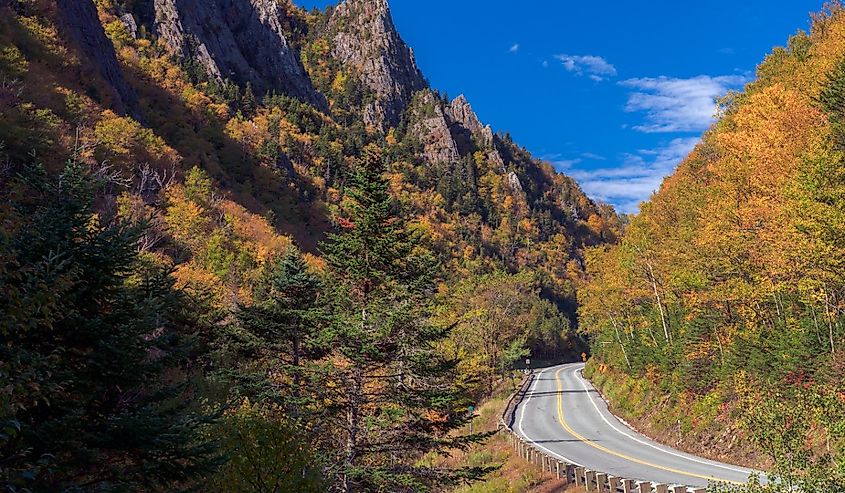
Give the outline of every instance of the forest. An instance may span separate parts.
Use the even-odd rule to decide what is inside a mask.
[[[382,95],[365,83],[357,65],[342,63],[334,49],[341,29],[357,29],[357,22],[384,21],[385,12],[351,11],[341,24],[331,10],[308,12],[287,2],[271,2],[286,42],[300,54],[301,70],[320,97],[296,97],[293,90],[216,76],[209,68],[199,30],[175,51],[148,14],[152,1],[0,1],[0,311],[0,481],[5,491],[217,491],[221,492],[424,491],[446,489],[482,478],[492,467],[446,465],[442,458],[487,440],[489,432],[467,432],[468,410],[510,377],[515,363],[529,357],[561,361],[587,349],[576,329],[576,287],[584,278],[584,248],[615,241],[624,223],[610,207],[590,201],[575,183],[502,135],[448,118],[455,134],[434,141],[420,130],[443,122],[455,103],[432,89],[420,88],[396,124],[386,129],[359,116]],[[431,157],[438,146],[454,149],[444,160]]]
[[[843,224],[845,208],[845,13],[841,5],[833,4],[813,18],[811,31],[794,34],[784,48],[777,48],[757,67],[757,78],[741,92],[730,94],[721,101],[719,120],[628,226],[618,246],[591,248],[586,255],[590,281],[578,291],[580,327],[591,335],[595,357],[588,368],[595,382],[617,396],[619,406],[630,417],[641,416],[645,396],[659,396],[665,405],[648,417],[660,427],[671,427],[692,442],[721,438],[720,453],[730,449],[733,457],[753,455],[756,464],[771,467],[781,484],[747,491],[839,491],[845,474],[845,293],[845,248]]]
[[[477,407],[512,392],[527,358],[540,365],[589,359],[585,372],[619,415],[697,454],[772,471],[769,484],[710,485],[717,492],[836,492],[845,480],[845,8],[833,2],[759,64],[754,81],[718,101],[718,120],[636,215],[625,215],[586,195],[575,181],[478,119],[464,96],[453,98],[429,86],[392,22],[386,0],[347,0],[324,10],[306,10],[287,0],[0,0],[0,487],[7,492],[446,492],[482,482],[505,464],[457,460],[495,439],[495,431],[473,429]]]

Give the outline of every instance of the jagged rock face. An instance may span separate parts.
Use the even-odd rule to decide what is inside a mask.
[[[412,50],[406,45],[397,32],[386,0],[346,0],[335,8],[329,21],[328,31],[332,38],[333,56],[353,72],[359,74],[365,87],[374,94],[375,98],[364,110],[363,120],[366,124],[382,130],[398,125],[402,115],[409,105],[415,93],[428,86],[414,59]]]
[[[452,101],[446,110],[448,116],[451,122],[459,124],[474,134],[481,134],[483,131],[483,126],[464,95],[460,95]]]
[[[496,139],[490,126],[483,126],[464,96],[460,96],[444,107],[439,100],[429,89],[418,94],[410,110],[410,121],[415,122],[410,129],[423,146],[422,158],[431,163],[453,163],[462,157],[478,150],[483,151],[494,167],[504,173],[507,172],[507,165],[496,144]],[[508,177],[512,189],[520,194],[524,193],[517,176]],[[475,135],[476,141],[472,140]]]
[[[524,189],[520,180],[516,173],[512,171],[507,174],[507,181],[511,189],[516,193],[521,196],[525,195]]]
[[[275,0],[154,0],[155,31],[173,50],[184,56],[190,55],[196,57],[205,67],[209,75],[220,80],[230,79],[240,84],[250,83],[258,93],[276,90],[311,104],[321,109],[326,109],[325,98],[315,90],[296,53],[289,45],[282,28],[284,12]]]
[[[492,129],[490,125],[486,125],[482,130],[481,134],[483,143],[488,147],[493,147],[494,143],[494,135]]]
[[[414,123],[410,130],[413,134],[417,136],[423,146],[423,152],[422,157],[429,163],[452,163],[458,161],[460,156],[449,126],[446,115],[443,110],[439,101],[429,89],[418,95],[413,108],[411,119]]]
[[[78,47],[82,55],[82,63],[92,65],[107,82],[112,90],[112,109],[118,113],[132,116],[137,120],[142,121],[137,106],[137,96],[134,90],[125,79],[116,56],[113,45],[106,35],[99,19],[96,7],[92,0],[58,0],[57,5],[62,28],[69,40]]]
[[[138,35],[138,27],[136,22],[134,18],[131,14],[127,13],[118,17],[131,36],[133,38],[137,39]]]

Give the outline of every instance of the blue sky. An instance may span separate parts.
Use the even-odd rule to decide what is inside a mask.
[[[576,179],[591,197],[612,203],[622,212],[635,212],[640,201],[645,200],[690,149],[711,122],[714,97],[741,86],[753,76],[755,67],[774,46],[784,44],[790,34],[809,27],[809,14],[822,8],[823,0],[793,0],[633,1],[613,0],[603,2],[559,0],[513,2],[501,0],[391,0],[391,6],[398,31],[415,52],[417,61],[432,86],[451,95],[465,94],[482,121],[503,132],[510,132],[515,141]],[[309,9],[335,3],[323,0],[294,0]]]

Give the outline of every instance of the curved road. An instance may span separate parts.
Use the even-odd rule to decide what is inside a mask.
[[[745,483],[753,470],[699,458],[659,444],[634,431],[609,412],[606,404],[592,385],[581,374],[583,363],[556,366],[544,369],[536,375],[531,388],[516,410],[514,430],[541,450],[566,462],[625,478],[688,486],[705,486],[712,481]]]

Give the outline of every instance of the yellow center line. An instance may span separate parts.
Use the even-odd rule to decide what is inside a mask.
[[[740,482],[717,478],[712,476],[697,474],[651,463],[611,450],[584,437],[572,429],[565,419],[563,411],[563,399],[562,401],[563,390],[560,373],[564,368],[560,368],[555,374],[558,389],[557,402],[558,414],[559,422],[566,431],[580,441],[594,448],[609,454],[626,460],[657,469],[687,476],[714,481],[720,481],[735,484],[745,484]]]

